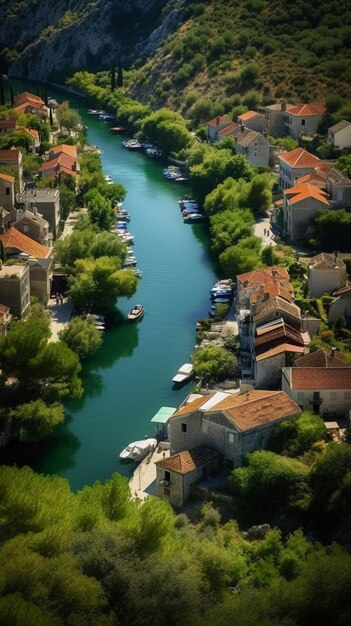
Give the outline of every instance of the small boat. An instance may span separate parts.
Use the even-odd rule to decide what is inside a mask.
[[[122,231],[117,229],[111,232],[113,232],[116,234],[123,243],[129,243],[133,242],[134,238],[134,235],[133,235],[127,231]]]
[[[202,221],[206,219],[206,217],[204,214],[196,213],[189,213],[191,214],[184,215],[183,218],[184,223],[190,223]]]
[[[134,139],[129,139],[131,140],[126,140],[122,142],[123,147],[124,147],[130,150],[140,150],[144,147],[143,146],[138,140]]]
[[[112,177],[109,175],[107,175],[104,177],[105,181],[105,182],[109,182],[111,181],[112,183]]]
[[[130,221],[130,215],[126,210],[122,210],[116,214],[116,217],[117,221]]]
[[[232,300],[232,298],[231,297],[227,297],[217,296],[219,297],[215,297],[214,300],[216,304],[230,304]]]
[[[138,304],[132,308],[127,317],[129,321],[136,321],[142,317],[144,313],[144,308],[142,305]]]
[[[157,439],[153,438],[144,438],[146,439],[133,442],[127,445],[122,451],[119,455],[120,460],[127,461],[139,461],[143,459],[147,454],[155,449],[157,445]]]
[[[123,220],[117,222],[116,227],[119,230],[126,230],[128,229],[128,225],[127,221]]]
[[[191,378],[193,374],[193,365],[190,363],[184,363],[179,369],[176,375],[172,378],[172,382],[180,384],[185,382]]]
[[[126,129],[123,127],[121,126],[111,127],[110,131],[117,134],[120,133],[124,133]]]

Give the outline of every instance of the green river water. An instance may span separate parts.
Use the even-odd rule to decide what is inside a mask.
[[[189,383],[181,389],[173,390],[171,379],[181,364],[188,361],[194,348],[196,319],[207,316],[209,308],[209,290],[216,277],[214,264],[210,257],[207,230],[205,224],[185,225],[178,204],[179,197],[189,190],[178,183],[167,181],[162,174],[163,163],[152,160],[142,153],[130,152],[121,145],[123,138],[111,134],[109,125],[88,114],[86,104],[69,97],[71,106],[78,109],[84,122],[88,127],[88,141],[104,150],[101,158],[105,174],[109,174],[115,182],[121,182],[128,191],[124,206],[131,215],[129,229],[134,236],[135,255],[143,274],[136,293],[130,300],[123,298],[118,300],[117,307],[125,315],[136,302],[145,305],[144,319],[137,324],[124,323],[105,332],[103,346],[85,363],[83,372],[84,396],[78,401],[66,403],[67,421],[45,445],[40,447],[26,459],[37,471],[65,476],[74,490],[97,481],[105,481],[116,471],[129,476],[133,468],[121,464],[118,459],[119,452],[130,441],[153,435],[154,430],[150,420],[161,406],[177,407],[191,390],[193,383]],[[67,97],[49,90],[50,94],[61,101]]]

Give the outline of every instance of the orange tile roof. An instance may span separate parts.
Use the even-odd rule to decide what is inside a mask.
[[[302,148],[299,147],[291,151],[278,155],[278,159],[283,161],[292,167],[304,168],[305,167],[314,167],[320,163],[320,159],[317,157],[311,154]]]
[[[219,130],[217,134],[221,136],[225,136],[232,133],[238,128],[238,124],[234,122],[230,124]]]
[[[248,111],[238,116],[238,120],[245,121],[257,116],[261,117],[265,117],[261,114],[255,111]]]
[[[40,166],[39,171],[44,172],[44,173],[48,170],[57,169],[61,167],[69,171],[69,173],[75,174],[76,170],[72,169],[77,162],[75,158],[69,155],[65,154],[61,152],[56,156],[50,160],[46,161]]]
[[[45,105],[45,103],[42,98],[36,95],[29,92],[23,92],[19,94],[17,94],[14,98],[14,100],[15,104],[19,104],[25,101],[31,100],[36,103],[38,104]]]
[[[295,353],[303,353],[305,347],[301,346],[298,346],[287,343],[284,343],[279,345],[262,352],[254,358],[257,362],[265,360],[278,355],[286,352]]]
[[[279,199],[275,201],[274,200],[274,205],[277,206],[281,206],[283,203],[283,199]]]
[[[207,122],[207,125],[212,127],[216,127],[221,124],[226,122],[229,124],[233,123],[232,122],[232,120],[225,117],[219,116],[216,117]]]
[[[214,393],[210,393],[205,396],[200,397],[202,398],[197,398],[191,402],[179,408],[172,416],[173,417],[177,417],[177,416],[189,414],[195,411],[201,407],[205,402],[207,402],[210,397],[214,395]]]
[[[351,390],[351,368],[339,367],[333,368],[309,367],[298,368],[300,367],[291,368],[291,374],[290,385],[291,389],[309,389],[313,390],[320,389],[340,389]]]
[[[50,156],[51,154],[56,155],[62,153],[63,153],[76,159],[77,157],[77,149],[75,145],[61,144],[60,144],[50,148],[49,152]]]
[[[205,413],[207,414],[220,411],[224,413],[226,417],[242,431],[246,431],[269,423],[276,420],[295,415],[301,412],[296,403],[283,391],[264,391],[256,390],[241,394],[234,394],[223,400],[218,403]]]
[[[253,270],[242,274],[237,275],[237,279],[242,283],[246,283],[244,287],[248,287],[258,285],[265,285],[268,281],[273,282],[280,279],[285,279],[289,280],[289,275],[286,269],[282,267],[278,266],[271,266],[271,267]]]
[[[11,129],[15,129],[17,124],[17,121],[14,119],[1,119],[0,122],[0,128],[5,129],[9,128]]]
[[[293,107],[289,109],[289,114],[306,117],[307,116],[323,115],[326,111],[326,107],[320,103],[315,103],[313,104],[304,104]]]
[[[0,173],[0,178],[8,182],[12,182],[12,184],[15,180],[15,177],[6,174]]]
[[[19,250],[39,259],[47,258],[52,254],[52,249],[44,246],[32,239],[15,228],[11,226],[6,233],[0,235],[0,238],[3,242],[5,249],[14,249]]]
[[[295,204],[301,202],[309,198],[312,198],[326,205],[326,206],[330,206],[327,198],[328,194],[324,191],[317,187],[309,183],[305,182],[301,183],[290,188],[284,190],[283,192],[285,196],[289,196],[289,204]]]
[[[324,349],[321,349],[304,356],[295,361],[294,366],[303,368],[307,367],[312,368],[346,368],[350,367],[344,360],[344,356],[341,352],[336,352],[328,351]]]
[[[183,451],[169,457],[156,462],[156,465],[166,470],[173,471],[180,474],[186,474],[211,462],[219,458],[219,453],[209,446],[202,445],[204,446],[199,446],[190,450]]]

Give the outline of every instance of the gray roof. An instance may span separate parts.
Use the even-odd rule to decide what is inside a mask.
[[[237,143],[242,146],[249,146],[252,142],[257,141],[261,137],[262,137],[261,133],[258,132],[253,130],[247,129],[246,128],[243,132],[239,131],[236,133],[237,139]]]
[[[344,120],[343,120],[328,128],[328,131],[335,133],[350,125],[351,125],[351,122]]]
[[[330,254],[323,252],[309,259],[309,263],[310,267],[317,268],[333,268],[337,267],[341,268],[345,268],[345,264],[343,260],[339,257],[334,254]]]

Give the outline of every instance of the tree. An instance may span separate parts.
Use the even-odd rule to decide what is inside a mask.
[[[156,143],[161,150],[168,154],[177,153],[181,150],[187,147],[192,143],[193,139],[186,126],[186,122],[181,115],[166,108],[161,108],[144,119],[142,125],[142,132],[147,138]]]
[[[77,273],[69,278],[69,295],[75,304],[79,306],[90,307],[104,307],[111,308],[115,305],[116,301],[119,296],[125,296],[129,297],[134,294],[137,286],[137,278],[133,272],[129,271],[121,271],[121,263],[118,257],[101,257],[95,260],[83,259],[77,260],[75,264]]]
[[[69,189],[65,184],[60,184],[60,195],[61,213],[61,217],[64,221],[66,219],[71,211],[74,211],[77,205],[76,202],[76,196],[75,192]]]
[[[227,248],[235,244],[241,239],[252,236],[254,220],[251,212],[247,209],[239,209],[235,210],[225,210],[210,217],[210,227],[213,249],[218,253],[222,252]]]
[[[70,136],[72,131],[76,131],[81,124],[81,120],[79,115],[77,111],[69,107],[69,103],[66,101],[59,105],[59,106],[56,110],[56,117],[60,127],[62,133],[63,128],[69,131]]]
[[[16,406],[10,413],[10,417],[14,420],[15,428],[18,432],[21,441],[35,441],[46,437],[60,424],[64,422],[64,412],[63,405],[58,402],[48,405],[40,399],[34,401]]]
[[[115,213],[110,201],[103,196],[98,189],[92,189],[84,194],[84,200],[92,223],[97,225],[101,230],[109,230],[115,221]]]
[[[255,236],[251,236],[239,241],[235,246],[231,246],[219,255],[219,261],[225,275],[234,279],[237,275],[257,268],[261,265],[260,261],[261,239]]]
[[[192,355],[192,363],[193,361],[195,375],[201,378],[207,378],[222,379],[227,376],[234,376],[237,365],[237,359],[231,352],[220,346],[209,346],[211,347],[198,348]]]
[[[303,411],[299,416],[282,421],[276,427],[271,439],[271,448],[276,452],[297,456],[307,452],[316,442],[325,440],[326,432],[324,421],[318,416],[309,411]]]
[[[79,317],[74,317],[68,324],[59,334],[59,339],[67,344],[70,349],[74,352],[77,353],[80,359],[97,350],[101,346],[102,342],[101,332],[95,327],[93,318],[87,318],[86,320]]]
[[[283,505],[293,509],[305,508],[308,496],[308,467],[299,461],[278,455],[266,450],[257,450],[248,456],[248,466],[234,469],[229,478],[229,482],[234,494],[240,502],[252,510],[262,507],[263,512],[271,507],[278,508]]]
[[[192,187],[196,196],[202,201],[217,185],[224,182],[228,178],[250,180],[252,176],[252,169],[247,160],[241,155],[233,155],[229,149],[217,150],[214,148],[208,148],[203,155],[203,162],[190,166],[190,178]]]
[[[121,60],[119,57],[117,68],[117,87],[121,88],[122,86],[123,88],[123,72]]]
[[[313,493],[313,505],[316,512],[319,515],[325,516],[324,523],[327,521],[330,513],[333,509],[333,498],[335,503],[336,493],[342,489],[349,479],[349,474],[351,471],[351,447],[348,443],[337,444],[333,442],[326,446],[324,454],[318,458],[312,468],[311,475],[311,485]]]
[[[351,237],[351,214],[344,209],[328,209],[321,211],[314,221],[318,240],[321,249],[328,251],[334,251],[337,241],[337,249],[341,251],[348,250]]]

